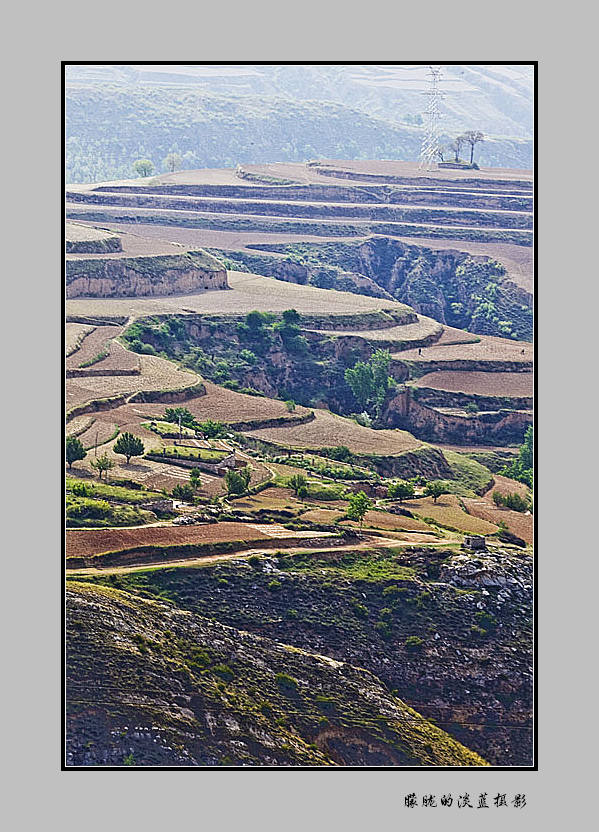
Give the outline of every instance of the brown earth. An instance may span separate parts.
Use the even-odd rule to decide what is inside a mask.
[[[128,298],[73,298],[66,301],[66,315],[83,316],[129,316],[136,317],[160,314],[178,314],[183,312],[242,315],[254,310],[280,312],[293,307],[301,314],[320,314],[324,311],[333,316],[385,309],[405,309],[405,305],[383,299],[294,284],[245,272],[228,271],[229,291],[207,291],[193,295]]]
[[[259,530],[255,525],[231,522],[224,522],[215,524],[183,527],[169,526],[156,526],[129,528],[99,529],[74,529],[66,531],[66,556],[87,556],[139,546],[155,545],[159,546],[214,543],[228,541],[264,540],[272,537],[279,527],[272,525],[273,533],[267,532],[262,525]],[[294,532],[285,531],[287,536],[292,537]]]
[[[445,391],[494,396],[532,397],[534,393],[533,373],[525,373],[449,371],[438,371],[422,376],[414,382],[415,386]]]
[[[524,514],[502,507],[498,507],[484,499],[464,498],[464,502],[469,512],[474,517],[490,523],[498,524],[503,520],[509,531],[521,538],[527,543],[532,544],[534,540],[534,521],[533,516]]]
[[[108,346],[111,340],[123,331],[123,326],[97,326],[94,330],[84,337],[78,350],[69,356],[66,360],[66,368],[79,368],[81,364],[92,359],[105,350]],[[73,326],[71,323],[66,326]],[[91,365],[96,367],[99,365]]]
[[[373,430],[325,410],[315,410],[315,420],[304,424],[270,428],[246,432],[248,436],[299,449],[304,448],[312,449],[345,445],[354,453],[361,454],[393,455],[420,447],[422,443],[404,430]]]
[[[68,409],[95,399],[112,397],[119,394],[132,393],[140,391],[175,390],[191,386],[201,381],[195,373],[178,369],[171,361],[155,356],[139,355],[141,374],[129,376],[96,376],[73,379],[67,379],[66,390],[66,404]]]
[[[401,360],[414,360],[421,364],[428,362],[458,360],[532,362],[534,357],[534,348],[532,343],[521,341],[515,341],[494,336],[480,335],[477,343],[463,343],[452,345],[444,344],[442,340],[438,343],[423,347],[420,354],[417,348],[394,354],[395,357]]]

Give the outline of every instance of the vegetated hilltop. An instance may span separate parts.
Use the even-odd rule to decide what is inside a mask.
[[[155,72],[115,67],[97,68],[69,67],[67,74],[67,182],[89,182],[130,177],[134,160],[149,157],[157,170],[166,170],[163,161],[170,151],[180,153],[185,167],[222,167],[279,160],[302,161],[316,157],[416,159],[422,139],[421,115],[426,66],[408,74],[407,84],[399,78],[402,70],[383,67],[272,67],[254,67],[242,73],[220,70],[225,83],[218,84],[219,72],[209,68],[209,87],[199,71],[191,83],[179,72],[161,79]],[[492,137],[479,150],[479,161],[485,165],[528,168],[532,162],[531,122],[532,67],[493,68],[481,67],[448,68],[447,124],[446,140],[468,129],[482,130]]]
[[[69,582],[67,586],[67,737],[66,760],[68,765],[183,766],[251,765],[255,766],[414,765],[485,766],[485,761],[389,693],[376,677],[364,670],[233,628],[191,613],[110,588]]]

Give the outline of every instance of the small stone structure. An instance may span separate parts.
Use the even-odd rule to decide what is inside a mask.
[[[486,540],[484,536],[478,535],[466,535],[462,544],[462,548],[474,551],[487,551]]]

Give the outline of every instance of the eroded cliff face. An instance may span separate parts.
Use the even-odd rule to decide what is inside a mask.
[[[135,260],[122,258],[103,261],[67,261],[66,298],[85,297],[127,297],[160,296],[179,294],[188,294],[206,290],[220,290],[229,288],[226,269],[212,270],[197,268],[185,262],[173,266],[160,263],[161,258],[156,258],[152,268]],[[88,262],[93,263],[91,267],[87,266]]]
[[[453,444],[492,444],[500,445],[522,441],[527,427],[532,424],[532,412],[524,410],[500,410],[469,415],[448,414],[420,403],[413,397],[409,389],[403,389],[388,401],[381,416],[381,423],[386,427],[396,427],[409,431],[422,440]]]

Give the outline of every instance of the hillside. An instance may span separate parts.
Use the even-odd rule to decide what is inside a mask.
[[[525,766],[533,766],[533,450],[534,361],[533,176],[528,170],[499,168],[423,170],[411,161],[330,159],[306,163],[284,162],[171,172],[152,177],[66,187],[66,419],[67,731],[66,766],[101,766]],[[170,90],[168,73],[152,86],[158,100]],[[112,78],[126,97],[134,75]]]
[[[305,161],[312,158],[417,159],[422,139],[421,118],[426,67],[375,66],[331,67],[313,66],[216,68],[195,66],[187,75],[182,67],[160,69],[124,67],[70,67],[67,76],[66,98],[67,116],[67,182],[89,182],[131,177],[133,160],[148,157],[158,171],[166,171],[163,161],[171,150],[183,156],[183,168],[221,167],[277,161]],[[528,168],[532,165],[532,120],[522,118],[531,109],[532,67],[481,67],[447,67],[445,142],[467,129],[483,130],[489,138],[476,153],[481,165]]]
[[[69,765],[182,766],[255,766],[418,765],[483,766],[487,763],[393,696],[371,673],[270,639],[261,638],[163,603],[149,601],[114,589],[71,582],[67,583],[67,684],[70,696],[67,711],[67,760]]]

